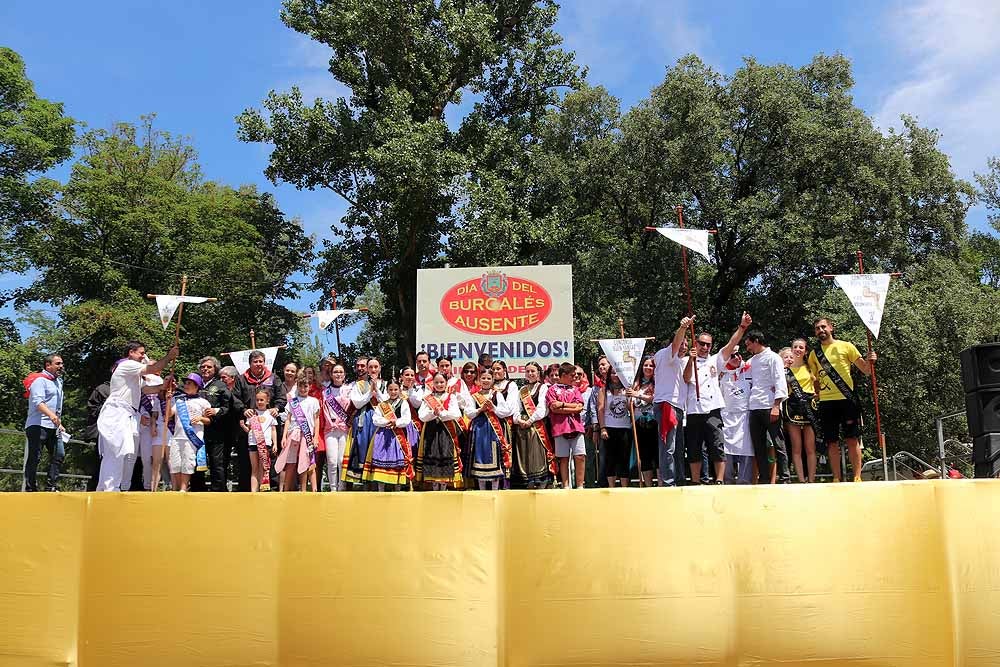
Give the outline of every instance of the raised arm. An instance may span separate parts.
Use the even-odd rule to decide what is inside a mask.
[[[676,357],[678,354],[686,332],[690,327],[695,318],[694,314],[690,317],[681,318],[680,325],[676,331],[671,344],[671,348],[672,356]]]
[[[720,354],[724,362],[728,362],[731,357],[736,346],[738,345],[747,329],[751,326],[753,321],[748,312],[744,311],[739,325],[726,345],[720,350]]]

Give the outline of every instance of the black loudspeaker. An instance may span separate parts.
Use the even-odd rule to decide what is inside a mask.
[[[1000,433],[1000,388],[994,389],[983,389],[966,395],[966,404],[967,418],[970,434],[973,438],[992,433]]]
[[[1000,343],[989,343],[970,347],[960,353],[961,373],[964,392],[968,394],[986,388],[1000,387]]]
[[[1000,472],[1000,433],[991,433],[974,438],[973,443],[973,455],[976,478],[996,478]]]

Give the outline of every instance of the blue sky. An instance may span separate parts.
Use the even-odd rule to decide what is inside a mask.
[[[722,72],[732,72],[746,55],[767,63],[806,64],[816,52],[843,53],[854,62],[855,101],[884,128],[897,124],[903,112],[942,132],[942,144],[959,176],[971,179],[974,171],[984,171],[988,156],[1000,154],[1000,126],[993,120],[1000,105],[1000,3],[995,0],[876,2],[853,0],[831,3],[806,1],[564,0],[557,28],[580,64],[588,66],[590,83],[605,85],[628,108],[662,80],[664,68],[686,53],[696,53]],[[250,182],[274,193],[285,214],[301,218],[307,232],[324,239],[346,208],[335,195],[270,185],[262,174],[267,162],[267,148],[236,141],[234,117],[246,107],[258,105],[270,89],[284,90],[298,84],[306,97],[334,97],[343,89],[326,73],[327,50],[283,26],[278,15],[279,3],[261,0],[77,1],[3,0],[0,4],[0,43],[21,53],[40,95],[63,102],[67,113],[94,128],[156,112],[159,128],[192,138],[206,177],[233,185]],[[25,278],[0,274],[0,288],[9,288]],[[984,227],[985,213],[975,209],[970,216],[972,226]],[[303,308],[318,295],[305,293],[296,307]]]

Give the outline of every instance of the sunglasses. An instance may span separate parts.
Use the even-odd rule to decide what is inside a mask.
[[[462,372],[466,374],[474,374],[477,372],[474,370],[466,370]]]
[[[712,342],[701,341],[697,341],[697,345],[700,346],[711,347],[712,343]]]

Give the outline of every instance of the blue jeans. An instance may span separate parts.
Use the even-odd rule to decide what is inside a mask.
[[[662,403],[654,403],[654,417],[656,421],[659,446],[659,486],[670,486],[683,485],[685,480],[684,471],[684,442],[683,425],[684,411],[669,404],[673,411],[678,424],[672,429],[665,439],[660,437],[661,429]]]
[[[64,445],[62,440],[55,429],[44,428],[39,425],[32,425],[25,428],[27,444],[26,448],[24,472],[24,491],[37,491],[37,470],[40,459],[43,444],[49,453],[49,463],[47,485],[47,490],[56,490],[61,467],[64,457]]]

